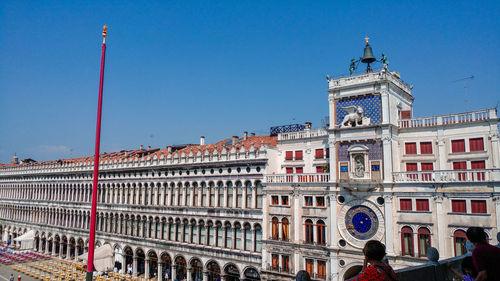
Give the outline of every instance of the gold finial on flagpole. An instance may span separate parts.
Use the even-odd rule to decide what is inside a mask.
[[[105,24],[103,27],[102,38],[103,36],[103,43],[105,43],[105,40],[107,36],[107,30],[108,28]]]
[[[367,36],[366,35],[365,40],[365,41],[368,46],[369,42],[369,37]]]

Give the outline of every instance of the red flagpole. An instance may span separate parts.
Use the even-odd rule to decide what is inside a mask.
[[[97,192],[99,169],[99,158],[100,142],[101,122],[102,102],[103,90],[104,69],[105,63],[105,55],[106,45],[105,41],[107,34],[107,25],[103,26],[103,30],[102,37],[103,35],[102,52],[101,62],[100,77],[99,92],[98,109],[97,116],[96,137],[95,146],[94,169],[93,176],[91,213],[90,228],[88,259],[86,281],[92,281],[92,277],[94,269],[93,263],[94,255],[95,233],[96,218],[97,198]]]

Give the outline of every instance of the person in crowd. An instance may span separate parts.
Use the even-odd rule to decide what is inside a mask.
[[[475,247],[472,253],[473,262],[476,270],[478,273],[475,281],[500,281],[500,248],[490,245],[487,240],[487,236],[483,228],[479,227],[470,227],[466,233],[467,237],[475,246]]]
[[[386,254],[385,250],[385,246],[380,241],[374,240],[369,240],[365,245],[363,249],[363,253],[365,256],[363,270],[354,280],[359,281],[398,281],[398,278],[395,273],[391,266],[386,263],[382,261]]]
[[[14,277],[12,273],[10,276],[10,277],[9,281],[14,281]]]
[[[461,266],[462,270],[463,273],[458,272],[457,270],[452,267],[450,263],[446,264],[449,269],[455,276],[461,280],[466,281],[474,281],[476,276],[477,276],[477,272],[474,266],[472,257],[468,256],[463,259],[462,262]]]

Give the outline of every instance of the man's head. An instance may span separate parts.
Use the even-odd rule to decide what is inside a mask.
[[[363,249],[363,252],[366,258],[369,260],[381,261],[384,257],[386,254],[385,250],[385,246],[379,241],[375,240],[371,240],[367,242],[366,243]]]
[[[467,230],[466,234],[467,238],[473,243],[475,244],[477,243],[486,242],[487,236],[483,228],[479,227],[471,227]]]

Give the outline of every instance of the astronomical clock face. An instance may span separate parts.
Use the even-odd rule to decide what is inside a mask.
[[[373,210],[365,206],[359,205],[351,208],[347,211],[345,218],[345,222],[347,231],[354,237],[358,239],[363,240],[369,239],[375,235],[378,229],[379,222],[377,216]]]

